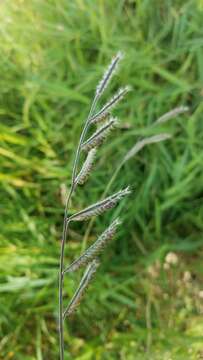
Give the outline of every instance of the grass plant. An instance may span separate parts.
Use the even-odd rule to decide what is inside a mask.
[[[118,87],[125,89],[125,84],[131,84],[133,91],[114,109],[114,115],[121,119],[110,138],[94,157],[94,170],[82,192],[76,192],[70,204],[69,216],[128,185],[132,185],[133,191],[128,202],[118,204],[113,215],[110,211],[87,222],[72,222],[69,233],[65,264],[67,268],[81,254],[93,244],[106,225],[122,215],[124,225],[118,227],[115,241],[111,241],[101,257],[101,263],[94,280],[73,318],[64,322],[65,359],[90,360],[135,360],[162,360],[171,358],[177,360],[195,360],[202,356],[202,230],[203,157],[202,94],[203,72],[202,23],[203,9],[201,0],[183,1],[144,0],[112,1],[19,0],[0,2],[1,33],[0,82],[0,183],[1,208],[0,263],[0,360],[54,360],[58,358],[58,260],[60,255],[61,221],[66,198],[71,186],[71,171],[76,143],[81,131],[81,126],[88,112],[92,92],[102,75],[106,63],[120,48],[125,54],[121,71],[106,90],[101,107],[105,104]],[[77,272],[67,272],[64,282],[64,302],[68,304],[82,275],[80,267]],[[145,138],[151,138],[165,132],[173,137],[169,140],[149,146],[142,145],[142,149],[123,163],[125,156],[134,146]],[[178,115],[169,121],[156,123],[156,119],[180,106],[189,107],[189,111]],[[99,122],[91,126],[103,125]]]

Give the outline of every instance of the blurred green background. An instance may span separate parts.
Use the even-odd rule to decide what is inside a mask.
[[[0,165],[1,196],[0,239],[0,360],[53,360],[58,358],[57,312],[58,306],[58,268],[64,204],[64,197],[70,185],[73,157],[82,124],[88,112],[95,88],[106,66],[117,51],[122,50],[125,54],[120,70],[104,97],[103,102],[120,86],[130,84],[134,89],[113,113],[120,118],[119,127],[99,151],[94,172],[84,189],[77,191],[71,205],[71,211],[76,211],[98,200],[127,151],[142,137],[167,131],[174,136],[171,140],[147,147],[124,165],[111,187],[109,194],[129,184],[133,187],[133,194],[114,210],[96,219],[92,225],[82,224],[72,226],[66,256],[67,264],[100,234],[115,215],[121,216],[123,221],[116,238],[101,257],[102,263],[78,311],[70,321],[66,321],[65,337],[66,347],[66,359],[90,360],[179,359],[201,359],[203,355],[203,264],[202,207],[203,191],[203,124],[202,120],[203,72],[203,2],[199,0],[186,1],[176,0],[72,0],[2,0],[0,4],[0,88]],[[153,126],[154,121],[162,114],[179,105],[189,105],[189,113],[179,116],[162,126]],[[67,302],[82,274],[75,273],[67,278],[65,291]]]

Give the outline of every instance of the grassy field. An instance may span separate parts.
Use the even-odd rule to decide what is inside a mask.
[[[105,67],[118,50],[125,52],[125,59],[104,100],[119,87],[129,83],[134,89],[114,112],[120,119],[119,127],[99,152],[94,173],[84,189],[77,192],[71,205],[71,211],[76,211],[99,199],[126,153],[140,138],[166,131],[173,136],[171,140],[147,147],[124,165],[110,188],[109,194],[131,183],[133,192],[129,199],[117,207],[114,213],[123,217],[124,224],[102,257],[102,264],[78,311],[72,319],[65,324],[66,359],[89,360],[172,360],[201,359],[203,355],[203,234],[203,173],[202,169],[203,159],[203,102],[203,5],[203,1],[159,0],[75,0],[71,1],[61,0],[5,0],[0,2],[0,73],[0,156],[1,229],[0,242],[0,360],[58,360],[57,312],[58,308],[58,268],[64,204],[64,196],[70,185],[73,156],[82,124],[88,112],[93,93]],[[81,250],[94,241],[113,217],[113,211],[96,219],[92,225],[72,226],[66,256],[67,264],[80,254]],[[190,106],[190,111],[161,126],[153,126],[154,121],[165,112],[179,105]],[[73,292],[81,274],[70,275],[66,284],[67,300]]]

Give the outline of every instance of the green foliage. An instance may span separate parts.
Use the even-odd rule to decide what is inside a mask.
[[[57,0],[4,0],[0,5],[1,34],[0,81],[0,165],[1,221],[0,250],[1,297],[0,308],[0,359],[29,360],[58,359],[57,310],[58,264],[64,205],[64,194],[69,186],[74,149],[96,85],[102,75],[104,67],[119,49],[126,54],[120,73],[113,86],[131,84],[133,89],[115,111],[120,120],[116,135],[107,140],[106,147],[98,151],[94,172],[84,190],[78,190],[71,205],[71,212],[78,211],[87,205],[99,200],[105,190],[104,185],[113,175],[113,163],[118,167],[128,150],[143,136],[151,136],[161,132],[170,132],[174,138],[163,143],[151,145],[124,164],[111,186],[113,192],[129,183],[134,189],[129,202],[118,206],[115,216],[124,213],[124,226],[119,227],[117,238],[103,255],[99,273],[74,318],[66,322],[66,358],[82,360],[147,359],[196,359],[202,355],[202,323],[200,317],[202,312],[201,287],[202,269],[203,161],[202,89],[203,75],[202,25],[203,7],[201,1],[121,0],[77,0],[73,1]],[[88,226],[77,223],[72,228],[66,258],[67,265],[89,245],[111,220],[111,213],[103,220],[98,218]],[[165,112],[179,105],[190,105],[190,112],[159,126],[153,126],[154,121]],[[79,276],[73,272],[66,281],[67,301],[74,292]],[[167,269],[165,257],[170,250],[178,254],[178,264]],[[185,286],[184,278],[186,270],[193,276]]]

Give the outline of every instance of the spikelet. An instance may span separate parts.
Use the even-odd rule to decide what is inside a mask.
[[[182,106],[175,108],[172,110],[166,113],[159,118],[157,119],[155,123],[157,124],[164,123],[178,115],[183,113],[189,111],[189,107],[185,106]]]
[[[90,150],[84,163],[81,170],[76,178],[75,183],[81,185],[83,185],[87,179],[90,173],[95,159],[96,149],[94,148]]]
[[[82,150],[87,151],[100,145],[101,145],[106,138],[109,134],[114,128],[117,123],[117,119],[111,117],[107,123],[102,126],[86,141],[81,145]]]
[[[90,123],[95,124],[93,123],[97,123],[101,121],[107,116],[108,116],[109,111],[112,110],[113,107],[117,105],[118,102],[122,100],[125,95],[129,92],[131,88],[128,86],[125,87],[120,89],[119,90],[104,106],[103,106],[101,110],[97,113],[90,119]]]
[[[93,216],[96,216],[101,214],[109,209],[113,208],[122,198],[130,193],[129,187],[127,187],[127,188],[116,193],[103,200],[96,203],[79,212],[75,214],[74,214],[67,219],[69,221],[80,221],[87,220]]]
[[[82,278],[80,283],[69,304],[63,314],[63,318],[64,318],[70,315],[76,310],[82,299],[89,285],[91,280],[99,265],[99,261],[96,259],[94,259],[87,267]]]
[[[122,53],[120,51],[112,60],[110,64],[104,74],[102,79],[99,83],[96,89],[96,94],[97,96],[101,96],[101,95],[104,91],[112,77],[115,72],[116,69],[119,62],[123,57]]]
[[[116,220],[112,222],[108,228],[103,232],[95,242],[95,243],[88,248],[84,253],[69,266],[64,270],[64,273],[74,271],[85,265],[86,265],[92,260],[103,250],[110,240],[114,237],[117,227],[120,223],[119,219],[116,219]]]
[[[160,142],[171,138],[171,135],[167,133],[162,133],[157,135],[156,135],[146,138],[143,139],[136,143],[126,155],[123,160],[123,164],[124,163],[132,157],[136,155],[143,147],[149,144]]]
[[[93,116],[90,120],[91,125],[92,124],[95,124],[106,121],[108,118],[109,120],[110,114],[110,112],[106,111],[101,113],[100,110],[98,113]]]

